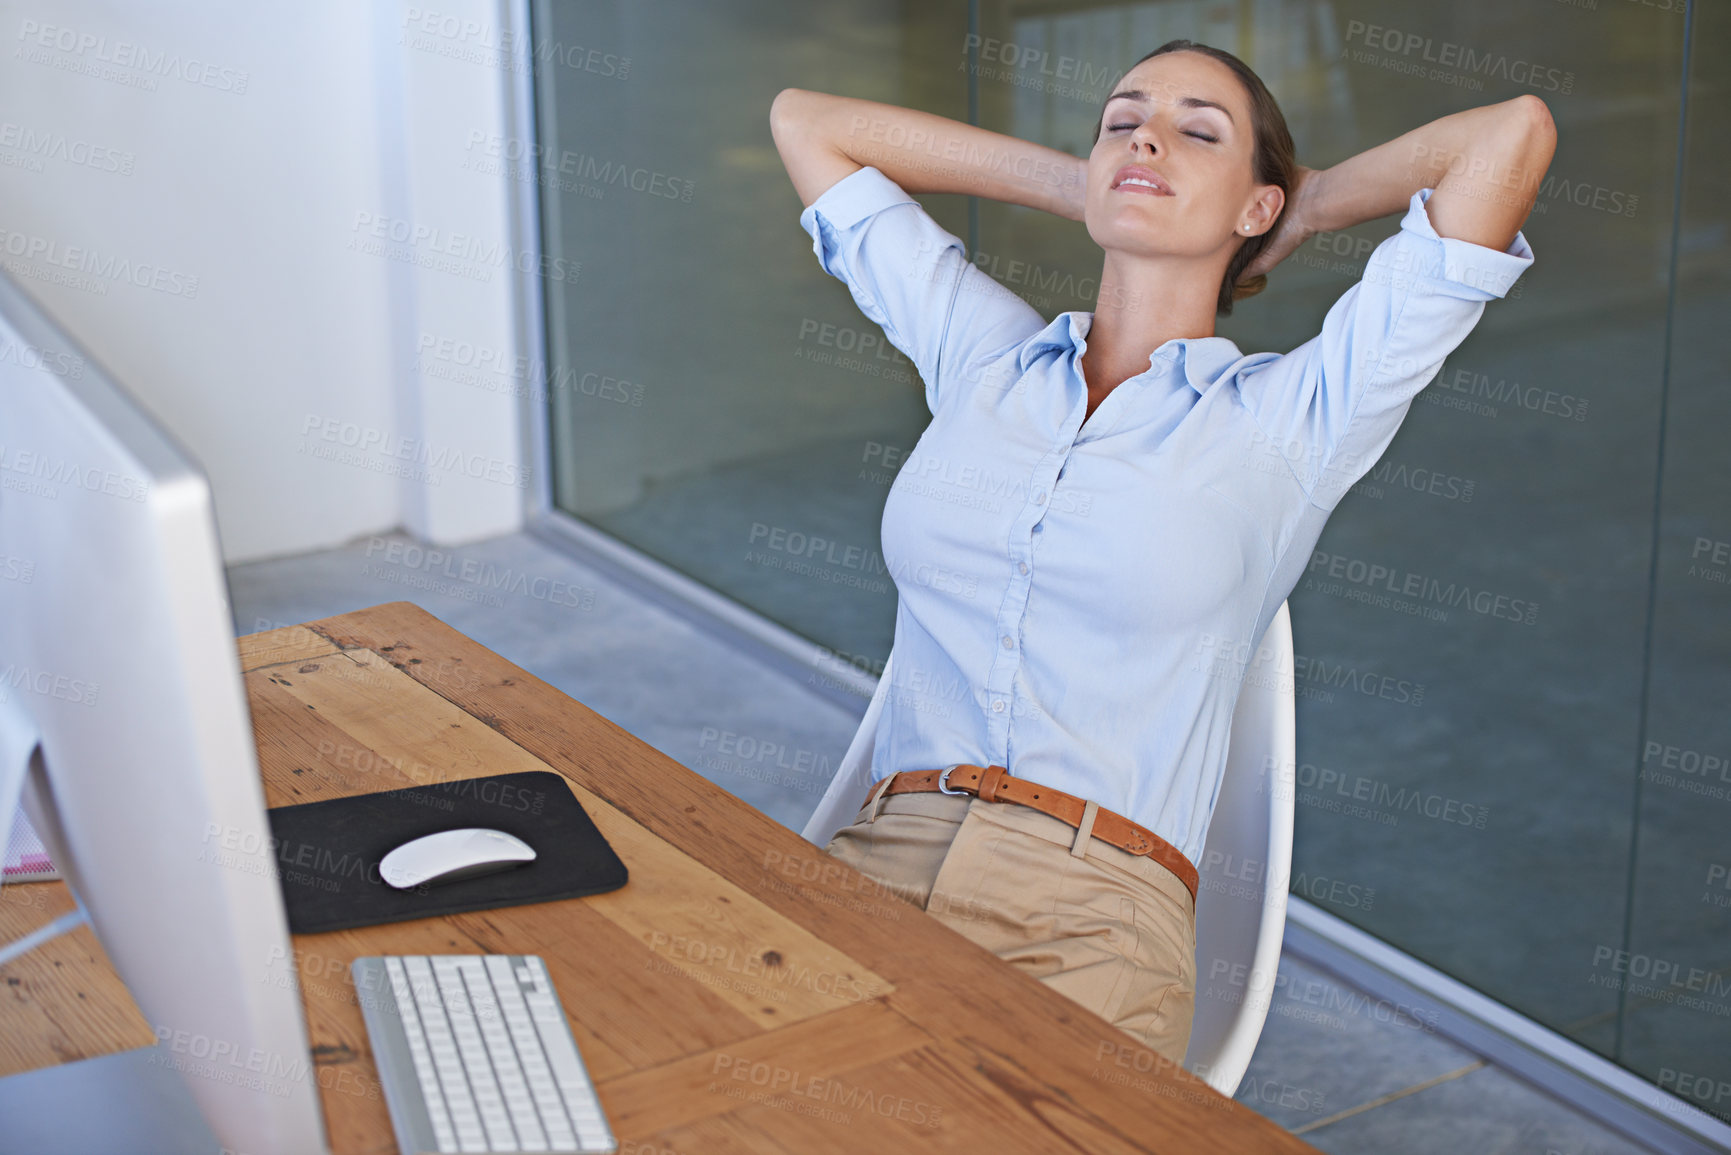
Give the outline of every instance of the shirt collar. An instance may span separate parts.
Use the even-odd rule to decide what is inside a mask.
[[[1185,380],[1198,395],[1204,394],[1242,354],[1234,342],[1222,336],[1197,338],[1179,338],[1171,340],[1149,355],[1150,368],[1155,367],[1170,354],[1182,362]],[[1086,337],[1091,328],[1093,313],[1072,310],[1060,313],[1042,329],[1024,343],[1018,354],[1020,369],[1025,372],[1042,351],[1074,349],[1079,357],[1086,350]]]

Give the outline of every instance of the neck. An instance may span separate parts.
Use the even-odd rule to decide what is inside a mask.
[[[1131,256],[1110,249],[1105,255],[1098,298],[1082,362],[1091,397],[1096,400],[1127,379],[1147,370],[1152,352],[1171,339],[1215,336],[1217,290],[1225,270],[1217,261]]]

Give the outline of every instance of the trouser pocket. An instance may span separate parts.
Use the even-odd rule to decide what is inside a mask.
[[[854,822],[838,830],[823,850],[873,879],[897,896],[924,910],[936,876],[948,851],[966,806],[954,803],[951,796],[911,794],[893,795],[884,800],[882,811],[874,822],[864,821],[868,812],[864,807]]]
[[[1069,827],[1038,813],[975,806],[963,821],[933,882],[927,910],[941,921],[1134,1037],[1180,1060],[1188,1038],[1195,982],[1193,917],[1188,893],[1176,876],[1143,877],[1164,868],[1147,860],[1116,853],[1072,855]]]

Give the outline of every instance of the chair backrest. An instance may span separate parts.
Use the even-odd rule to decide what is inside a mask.
[[[1248,665],[1233,716],[1226,764],[1202,853],[1196,914],[1197,990],[1192,1028],[1184,1065],[1224,1095],[1235,1095],[1266,1020],[1281,952],[1290,879],[1294,820],[1295,720],[1295,664],[1288,606],[1284,602],[1268,626],[1254,659]]]
[[[1194,1019],[1184,1065],[1224,1095],[1235,1095],[1265,1023],[1281,950],[1290,877],[1294,813],[1295,723],[1294,655],[1288,607],[1284,602],[1271,622],[1247,671],[1234,712],[1227,761],[1204,847],[1196,912],[1197,982]],[[820,848],[855,817],[868,792],[877,730],[891,682],[892,652],[864,716],[830,784],[801,834]]]
[[[879,722],[891,683],[892,653],[886,661],[872,698],[851,742],[826,791],[802,832],[802,837],[820,847],[825,847],[839,829],[852,823],[868,792],[872,762]]]

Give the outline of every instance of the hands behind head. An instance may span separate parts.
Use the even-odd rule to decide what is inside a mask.
[[[1317,171],[1300,165],[1297,169],[1297,176],[1287,196],[1284,210],[1263,249],[1239,277],[1239,283],[1269,272],[1317,231],[1308,220],[1306,211],[1308,199]]]

